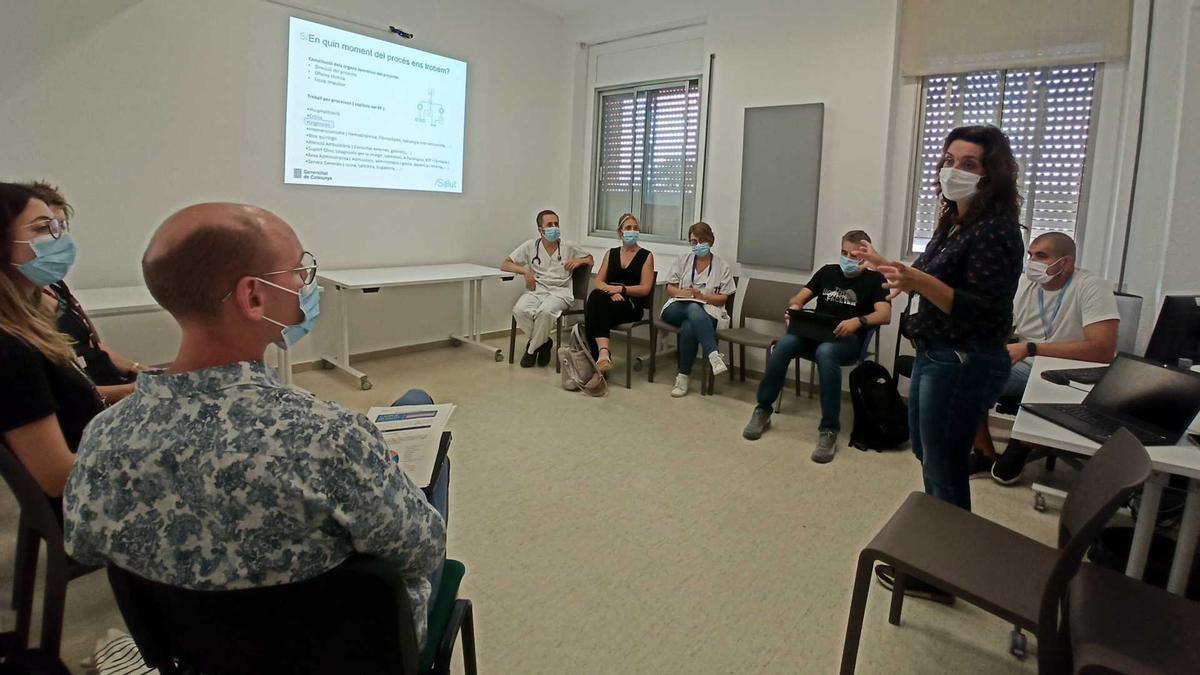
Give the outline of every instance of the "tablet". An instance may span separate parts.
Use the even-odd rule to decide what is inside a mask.
[[[833,331],[842,320],[835,316],[809,311],[792,309],[788,308],[789,317],[788,332],[795,335],[820,341],[833,341],[837,339]]]

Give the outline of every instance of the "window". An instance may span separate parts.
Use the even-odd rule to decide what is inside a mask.
[[[638,216],[644,237],[678,242],[695,219],[700,107],[700,83],[699,78],[686,80],[601,90],[597,91],[597,146],[591,232],[614,232],[621,214],[628,212]]]
[[[917,163],[918,167],[910,225],[909,254],[923,252],[935,229],[939,205],[935,189],[943,142],[951,130],[961,125],[994,124],[1007,134],[1020,167],[1018,186],[1025,200],[1021,220],[1032,237],[1054,230],[1080,238],[1086,194],[1086,173],[1097,67],[1093,65],[977,72],[958,75],[925,77],[922,89],[923,106]]]

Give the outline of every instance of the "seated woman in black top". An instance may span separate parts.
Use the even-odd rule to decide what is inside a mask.
[[[595,282],[595,289],[590,293],[585,306],[585,328],[600,370],[605,373],[611,369],[612,361],[609,345],[610,330],[616,325],[641,320],[654,287],[654,270],[653,253],[639,246],[640,223],[633,214],[625,213],[619,219],[617,231],[623,246],[611,249],[602,261]]]
[[[102,343],[98,333],[83,308],[63,280],[44,287],[43,308],[57,319],[57,329],[69,337],[85,372],[97,387],[104,399],[111,404],[131,394],[138,373],[145,369],[140,364],[124,357]],[[55,218],[64,223],[73,218],[74,210],[58,189],[44,182],[36,182],[23,185],[49,206]]]
[[[63,277],[73,258],[73,243],[48,206],[25,187],[0,182],[0,365],[0,439],[12,450],[48,497],[60,498],[85,426],[105,406],[96,388],[76,364],[72,347],[40,308],[41,288]]]

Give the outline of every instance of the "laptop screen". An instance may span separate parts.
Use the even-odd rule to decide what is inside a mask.
[[[1085,405],[1111,413],[1115,413],[1158,428],[1175,437],[1181,436],[1200,409],[1200,374],[1167,368],[1138,358],[1120,354],[1085,399]]]

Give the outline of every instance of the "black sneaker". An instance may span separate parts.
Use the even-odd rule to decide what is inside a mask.
[[[528,352],[528,344],[520,360],[520,366],[523,368],[529,368],[534,366],[538,355],[538,351],[532,354]]]
[[[991,472],[993,465],[996,460],[994,456],[990,457],[980,453],[977,449],[973,449],[969,457],[969,474],[971,478],[982,477],[978,474],[982,474],[985,476]]]
[[[909,576],[906,582],[904,596],[925,599],[947,605],[953,605],[956,600],[955,596],[935,586],[914,577]],[[890,591],[894,588],[895,572],[893,567],[887,564],[880,564],[875,567],[875,575],[881,585]]]
[[[1003,485],[1013,485],[1020,481],[1025,464],[1031,451],[1030,447],[1018,442],[1010,442],[1004,453],[996,460],[991,470],[993,481]]]
[[[544,367],[550,363],[553,353],[553,341],[548,339],[536,352],[536,356],[537,366]]]

